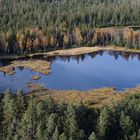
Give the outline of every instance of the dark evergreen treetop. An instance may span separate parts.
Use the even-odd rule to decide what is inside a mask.
[[[130,95],[114,105],[107,106],[98,108],[89,108],[87,105],[81,104],[74,105],[72,104],[57,102],[50,98],[42,100],[37,99],[37,97],[31,96],[26,96],[20,91],[17,95],[13,95],[10,90],[0,95],[0,139],[3,140],[37,140],[139,140],[140,136],[140,94],[136,94]]]
[[[66,22],[69,29],[73,27],[74,26],[85,26],[99,27],[103,26],[122,25],[129,25],[140,24],[140,1],[138,0],[1,0],[0,3],[0,23],[1,31],[15,30],[24,29],[24,28],[37,26],[41,27],[45,30],[48,28],[56,28],[65,22]]]

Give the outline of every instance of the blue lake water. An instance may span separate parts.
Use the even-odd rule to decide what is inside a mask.
[[[104,51],[106,52],[101,52],[83,55],[79,56],[71,57],[57,57],[50,59],[52,66],[51,73],[48,75],[44,75],[30,70],[25,68],[24,69],[16,68],[16,74],[11,76],[9,76],[1,72],[0,73],[0,91],[4,91],[8,88],[10,88],[14,91],[15,91],[20,88],[24,89],[25,92],[29,91],[28,87],[27,89],[27,83],[37,83],[42,85],[50,89],[63,89],[67,90],[69,89],[84,90],[88,90],[97,88],[108,87],[114,87],[118,90],[123,90],[126,88],[131,88],[136,86],[140,84],[140,56],[137,54],[133,54],[118,52],[119,53],[113,52],[108,52]],[[40,75],[41,77],[42,78],[36,81],[32,80],[32,76],[34,76],[35,75]]]

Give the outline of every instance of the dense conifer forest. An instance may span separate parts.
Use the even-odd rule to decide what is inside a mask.
[[[140,23],[140,0],[23,0],[0,0],[0,51],[3,54],[23,54],[35,52],[44,52],[50,49],[62,48],[77,47],[85,45],[90,46],[101,45],[99,46],[108,45],[116,45],[139,49],[140,45],[140,33],[131,28],[124,29],[120,28],[114,29],[115,28],[105,29],[96,29],[99,27],[107,27],[112,26],[119,27],[139,25]]]
[[[47,28],[48,30],[52,30],[55,28],[61,28],[65,22],[68,27],[69,31],[75,26],[84,27],[82,28],[89,26],[88,28],[108,26],[121,25],[138,25],[140,22],[140,18],[139,20],[140,14],[140,1],[138,0],[83,0],[23,0],[25,1],[19,0],[10,0],[12,1],[5,0],[1,0],[0,3],[0,17],[1,31],[9,31],[9,29],[12,29],[16,31],[23,30],[24,28],[31,27],[41,26],[46,32],[45,32],[47,35]]]
[[[139,140],[140,138],[140,95],[138,94],[129,95],[126,99],[114,104],[105,107],[99,108],[90,108],[82,103],[78,103],[74,105],[63,102],[56,102],[50,97],[43,100],[39,100],[33,96],[25,96],[21,90],[18,91],[16,95],[13,95],[9,89],[6,93],[0,94],[0,139],[3,140]]]
[[[92,47],[97,46],[103,47],[110,46],[118,46],[136,50],[140,49],[140,0],[0,0],[0,55],[4,56],[8,55],[13,57],[13,55],[27,55],[33,53],[46,52],[51,50],[72,48],[86,46]],[[103,107],[90,107],[86,104],[82,102],[78,103],[59,102],[50,97],[40,99],[33,95],[25,95],[22,90],[17,91],[17,93],[13,94],[10,89],[5,92],[0,94],[0,140],[140,140],[140,94],[129,95],[125,98],[116,102]],[[12,67],[13,70],[16,67]]]

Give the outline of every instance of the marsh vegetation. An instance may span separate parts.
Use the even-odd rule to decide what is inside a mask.
[[[140,83],[140,0],[0,0],[0,93],[0,140],[140,140],[140,86],[138,86]],[[9,88],[12,90],[4,91]],[[17,90],[20,88],[24,90]]]
[[[28,83],[37,83],[48,89],[55,90],[89,90],[98,88],[109,87],[115,88],[118,90],[122,91],[128,88],[137,87],[140,83],[140,72],[139,74],[140,69],[139,65],[140,61],[140,53],[133,53],[121,51],[97,51],[87,54],[82,54],[70,56],[71,55],[65,55],[72,52],[71,50],[67,50],[60,53],[62,55],[58,56],[54,53],[50,54],[51,55],[47,57],[41,56],[37,56],[31,59],[23,60],[12,61],[7,65],[2,61],[5,66],[1,66],[0,70],[0,74],[1,78],[0,81],[4,84],[0,85],[2,91],[4,91],[8,88],[11,88],[12,91],[16,91],[18,88],[22,88],[26,92],[30,91],[27,87]],[[76,51],[79,53],[81,51]],[[92,49],[89,51],[93,51]]]
[[[140,121],[139,123],[140,118],[139,114],[140,112],[139,108],[140,100],[140,94],[136,94],[130,95],[124,99],[117,103],[113,105],[109,104],[109,105],[102,108],[90,108],[86,105],[81,102],[74,105],[63,102],[58,103],[51,98],[44,98],[43,100],[39,100],[34,96],[30,96],[26,97],[22,91],[18,91],[16,95],[12,95],[11,91],[7,91],[3,94],[0,94],[0,136],[1,140],[9,139],[14,140],[16,139],[21,140],[70,140],[68,139],[75,140],[120,140],[120,139],[127,140],[125,139],[133,140],[131,139],[139,140],[140,134]]]

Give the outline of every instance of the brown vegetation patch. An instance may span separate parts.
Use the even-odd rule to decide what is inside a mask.
[[[12,65],[7,65],[9,66],[1,67],[0,66],[0,71],[5,73],[9,75],[11,75],[15,74],[14,68],[12,67],[10,66]]]
[[[116,51],[129,52],[140,53],[140,50],[133,49],[129,49],[121,47],[113,46],[102,46],[98,47],[83,47],[70,49],[64,50],[59,50],[46,53],[48,56],[72,56],[77,55],[86,54],[94,52],[103,51]]]
[[[38,90],[30,93],[30,94],[34,94],[36,96],[40,99],[43,100],[50,96],[51,97],[57,101],[60,102],[77,103],[75,104],[82,102],[86,104],[87,106],[92,107],[101,107],[112,104],[115,104],[119,102],[127,96],[131,94],[139,94],[140,92],[140,86],[137,87],[129,89],[124,90],[126,91],[119,92],[112,88],[104,88],[96,89],[88,91],[64,90]]]
[[[29,60],[25,61],[21,60],[23,61],[19,60],[21,61],[12,61],[11,64],[3,67],[0,67],[0,71],[9,74],[13,73],[13,75],[15,71],[14,68],[17,67],[23,67],[27,68],[36,72],[39,72],[46,75],[50,73],[50,69],[51,67],[49,62],[48,61],[38,60]]]
[[[39,98],[39,99],[43,100],[49,96],[50,96],[54,99],[59,102],[63,101],[64,102],[68,102],[75,103],[82,102],[86,104],[91,107],[99,107],[119,101],[124,97],[126,96],[123,94],[118,93],[118,92],[111,88],[101,88],[103,89],[98,89],[87,91],[83,91],[67,90],[48,90],[33,92],[30,93],[33,94]]]
[[[43,86],[39,84],[35,83],[27,83],[27,87],[31,90],[30,91],[34,92],[32,91],[41,91],[45,89],[45,90],[47,89]]]
[[[39,80],[41,77],[42,76],[32,76],[32,80]]]

